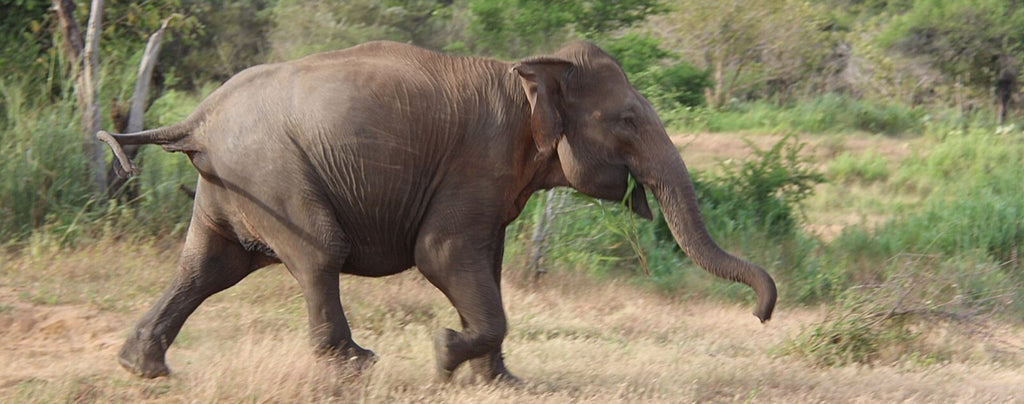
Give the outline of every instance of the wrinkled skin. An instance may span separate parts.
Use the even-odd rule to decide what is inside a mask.
[[[210,96],[182,124],[131,134],[97,134],[112,147],[124,172],[135,173],[135,167],[122,155],[121,144],[161,144],[166,150],[186,153],[200,174],[193,213],[177,277],[153,308],[138,321],[119,355],[123,367],[145,378],[169,374],[163,356],[186,320],[204,299],[229,287],[263,266],[282,261],[304,290],[313,345],[325,357],[371,364],[375,355],[354,342],[340,300],[338,282],[340,273],[375,277],[391,275],[415,267],[450,300],[459,313],[463,330],[441,329],[435,340],[438,376],[446,381],[457,367],[468,362],[476,376],[488,380],[516,380],[504,367],[501,350],[507,326],[501,295],[500,277],[505,229],[536,190],[565,185],[597,198],[623,200],[630,175],[638,182],[629,200],[636,215],[651,218],[644,189],[652,190],[679,245],[698,264],[716,276],[749,284],[759,296],[755,313],[762,322],[769,319],[777,296],[774,282],[762,268],[723,252],[709,237],[700,216],[688,172],[651,106],[628,82],[618,63],[591,43],[572,43],[552,55],[512,62],[448,56],[397,43],[375,42],[340,51],[318,54],[288,63],[256,66],[238,74]]]

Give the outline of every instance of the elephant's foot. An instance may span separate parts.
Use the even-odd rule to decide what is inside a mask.
[[[494,351],[483,356],[466,361],[470,366],[473,373],[469,382],[474,383],[493,383],[511,386],[522,386],[520,379],[513,375],[505,368],[499,347]],[[451,343],[460,337],[456,331],[447,328],[440,330],[435,339],[436,370],[439,381],[450,382],[455,370],[464,360],[458,358],[456,353],[450,349]]]
[[[354,371],[360,373],[369,369],[378,361],[378,357],[373,351],[362,348],[353,343],[343,348],[328,350],[319,352],[320,356],[331,363]]]
[[[506,370],[495,375],[493,375],[474,373],[469,380],[469,384],[487,384],[507,387],[520,388],[526,385],[520,379]]]
[[[142,378],[154,378],[166,376],[170,375],[170,370],[164,360],[164,351],[159,351],[155,353],[142,347],[143,343],[138,340],[133,338],[128,340],[119,352],[118,359],[121,366],[130,372]]]
[[[457,338],[458,336],[457,332],[453,330],[445,328],[438,332],[434,343],[436,363],[436,369],[438,380],[442,382],[447,382],[451,381],[452,376],[456,368],[460,363],[453,360],[449,347],[449,342]]]
[[[502,354],[501,356],[500,349],[481,357],[468,361],[473,373],[473,382],[478,383],[490,383],[512,387],[519,387],[523,385],[522,381],[517,377],[510,373],[504,364]]]

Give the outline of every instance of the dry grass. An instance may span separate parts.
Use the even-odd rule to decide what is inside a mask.
[[[41,251],[0,254],[0,402],[694,402],[1021,402],[1024,398],[1024,373],[1019,360],[975,360],[928,364],[909,361],[863,366],[818,369],[796,358],[776,355],[777,347],[822,319],[825,310],[781,307],[772,322],[763,327],[749,312],[749,307],[659,296],[618,282],[596,282],[584,277],[556,273],[540,285],[523,284],[508,275],[504,294],[511,329],[505,345],[508,366],[527,383],[520,389],[463,383],[441,384],[434,382],[431,337],[439,327],[456,327],[458,318],[440,293],[413,271],[385,279],[342,278],[342,295],[358,342],[380,354],[380,360],[368,373],[356,374],[314,360],[306,343],[305,311],[298,287],[281,266],[267,268],[205,303],[190,320],[167,356],[174,375],[156,380],[138,380],[119,368],[114,357],[133,320],[153,302],[174,273],[174,246],[153,245],[132,247],[122,242],[103,242],[71,252]],[[1004,339],[1024,341],[1023,329],[1000,325]]]

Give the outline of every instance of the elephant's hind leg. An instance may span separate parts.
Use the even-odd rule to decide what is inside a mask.
[[[270,261],[263,259],[254,259],[254,254],[247,251],[236,241],[226,239],[209,228],[200,220],[193,216],[179,264],[179,272],[171,285],[157,302],[134,326],[125,344],[119,352],[119,363],[129,371],[142,377],[151,378],[168,375],[170,371],[165,362],[166,351],[174,340],[188,317],[206,298],[235,284],[253,271]]]

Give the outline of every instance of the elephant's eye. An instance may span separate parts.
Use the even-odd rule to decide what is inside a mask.
[[[635,116],[631,114],[627,114],[622,117],[623,123],[627,128],[634,130],[638,129]]]

